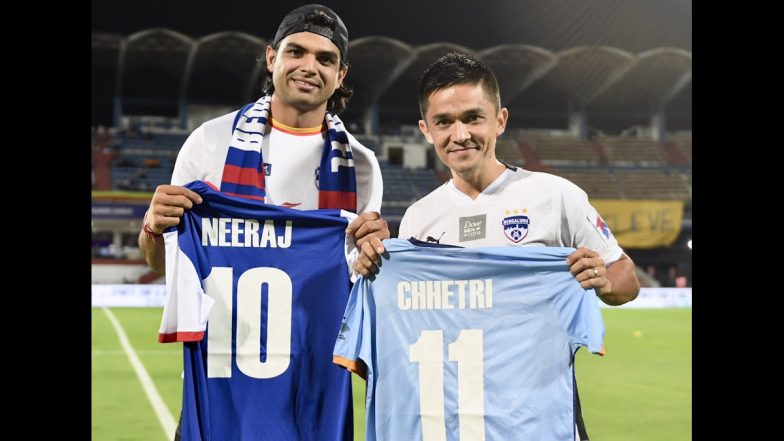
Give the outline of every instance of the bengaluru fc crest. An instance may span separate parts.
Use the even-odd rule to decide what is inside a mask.
[[[526,237],[528,232],[529,220],[528,216],[520,215],[506,217],[502,221],[502,226],[506,237],[515,243],[518,243]]]

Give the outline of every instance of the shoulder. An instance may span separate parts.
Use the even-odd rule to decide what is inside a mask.
[[[231,139],[233,119],[237,111],[208,120],[204,122],[191,132],[186,141],[186,145],[192,149],[198,146],[204,146],[218,141],[226,143]]]
[[[567,179],[550,173],[540,172],[535,172],[522,169],[518,169],[513,184],[522,185],[531,188],[540,189],[543,191],[547,191],[566,196],[572,196],[587,197],[585,191],[575,184]]]
[[[445,206],[444,198],[448,197],[448,181],[441,185],[422,198],[410,205],[405,214],[414,213],[425,210],[432,211],[434,207],[441,206]]]
[[[227,149],[232,136],[232,128],[233,118],[236,112],[233,112],[207,121],[203,123],[190,134],[184,144],[178,156],[187,155],[194,155],[198,156],[207,153],[219,151],[223,149]]]
[[[236,111],[234,111],[229,113],[209,120],[205,122],[193,132],[199,131],[203,132],[204,136],[212,138],[218,136],[231,137],[232,133],[232,127],[234,119],[236,115]]]

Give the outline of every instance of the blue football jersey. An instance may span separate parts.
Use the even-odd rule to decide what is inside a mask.
[[[335,362],[365,373],[368,378],[366,440],[476,441],[481,440],[575,440],[574,393],[574,355],[581,345],[596,353],[603,353],[604,326],[594,289],[583,290],[569,270],[565,259],[574,249],[553,247],[441,248],[417,246],[401,239],[383,241],[389,254],[374,282],[360,277],[351,293],[334,351]]]
[[[182,440],[298,440],[351,440],[353,432],[350,374],[332,362],[332,351],[350,289],[350,271],[345,260],[347,214],[338,210],[299,211],[221,194],[201,181],[185,185],[202,196],[204,202],[186,211],[179,225],[165,232],[167,295],[159,337],[161,342],[184,341],[183,409],[181,418]]]

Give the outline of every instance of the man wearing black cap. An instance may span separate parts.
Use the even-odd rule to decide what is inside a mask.
[[[282,21],[271,44],[265,50],[266,74],[263,87],[264,96],[237,111],[205,122],[189,136],[178,154],[170,185],[157,186],[139,234],[140,247],[148,264],[158,273],[164,274],[166,257],[162,234],[167,228],[178,225],[185,211],[202,202],[201,196],[183,186],[195,180],[207,181],[224,193],[300,210],[312,210],[324,208],[342,209],[360,214],[346,229],[358,247],[371,240],[374,245],[390,235],[387,224],[379,215],[383,188],[380,168],[373,152],[359,143],[345,128],[337,116],[346,106],[352,90],[343,84],[347,71],[348,34],[345,24],[335,12],[324,6],[312,4],[293,9]],[[235,406],[237,433],[243,439],[290,439],[292,427],[299,432],[295,438],[303,440],[342,440],[352,438],[350,392],[346,403],[337,403],[324,395],[315,382],[313,388],[290,390],[292,406],[288,411],[274,410],[264,414],[267,429],[262,434],[245,426],[242,413],[251,414],[246,406],[264,404],[265,396],[259,396],[256,403],[228,403]],[[213,422],[211,428],[189,421],[189,430],[183,432],[183,439],[201,439],[198,432],[221,439],[228,434]],[[320,420],[341,420],[326,430],[316,422],[306,423],[314,397],[321,397],[317,415]],[[320,372],[293,372],[298,376],[314,376]],[[180,439],[180,427],[174,439]]]
[[[383,189],[380,168],[373,152],[362,145],[346,131],[337,116],[346,106],[352,90],[342,83],[347,73],[348,32],[343,22],[335,12],[324,6],[311,4],[294,9],[281,22],[271,46],[267,46],[265,57],[267,67],[263,90],[265,96],[240,110],[208,121],[194,131],[185,142],[177,158],[170,185],[157,186],[139,236],[140,247],[148,264],[158,273],[164,274],[164,248],[161,233],[167,228],[178,224],[183,211],[202,201],[199,195],[181,186],[195,179],[213,183],[224,192],[263,200],[267,203],[305,210],[321,208],[346,208],[361,215],[347,227],[358,247],[372,239],[374,244],[389,236],[387,224],[379,215]],[[356,176],[355,187],[320,188],[326,177],[321,164],[327,153],[325,146],[331,141],[337,141],[343,149],[344,162]],[[258,176],[250,180],[248,172],[235,177],[228,148],[248,143],[241,135],[255,129],[262,133],[250,143],[261,144]],[[335,137],[349,140],[345,142],[330,139],[333,133]]]

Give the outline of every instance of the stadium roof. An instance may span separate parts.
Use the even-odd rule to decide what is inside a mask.
[[[511,122],[517,126],[563,126],[570,111],[585,111],[590,122],[592,117],[601,118],[620,128],[647,122],[655,112],[665,111],[677,126],[691,127],[691,52],[682,49],[662,47],[634,53],[608,46],[580,46],[554,52],[544,48],[520,44],[492,46],[478,51],[450,42],[442,42],[416,46],[386,36],[371,36],[352,40],[349,45],[351,67],[346,82],[355,87],[355,95],[346,113],[351,121],[359,121],[375,106],[383,122],[414,124],[418,118],[416,84],[423,69],[438,57],[452,50],[470,53],[483,59],[496,70],[501,85],[502,103],[510,109]],[[93,121],[100,124],[111,120],[115,97],[121,97],[123,114],[153,114],[175,116],[183,104],[200,104],[238,107],[259,97],[264,65],[257,62],[268,42],[244,32],[217,32],[196,39],[170,29],[156,28],[137,32],[126,37],[116,34],[96,32],[92,33],[93,91]]]

